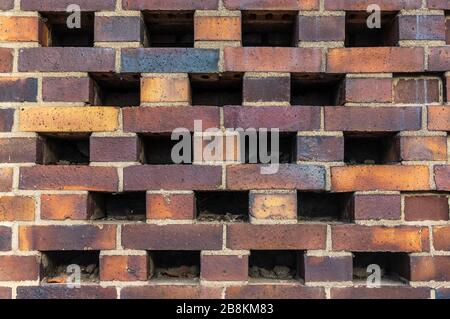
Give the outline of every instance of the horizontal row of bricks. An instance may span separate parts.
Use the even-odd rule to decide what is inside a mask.
[[[450,216],[449,209],[449,198],[445,195],[422,195],[378,194],[369,195],[355,194],[350,198],[351,208],[347,213],[353,220],[402,220],[402,204],[403,208],[405,221],[448,221]],[[94,215],[93,197],[86,194],[41,194],[40,199],[40,220],[82,220],[87,221],[92,219]],[[250,192],[249,199],[249,215],[257,220],[297,221],[297,195],[295,191],[281,193],[267,191],[263,193],[257,192]],[[150,220],[195,220],[195,196],[193,191],[181,194],[168,194],[148,193],[146,201],[146,218]],[[0,222],[19,221],[35,221],[36,202],[35,197],[18,195],[16,196],[0,196]],[[302,205],[301,198],[298,205]]]

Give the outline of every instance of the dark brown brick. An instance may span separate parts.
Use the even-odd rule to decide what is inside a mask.
[[[327,282],[348,281],[352,281],[352,257],[350,256],[335,257],[325,256],[310,256],[304,255],[300,266],[302,279],[303,277],[306,282]]]
[[[410,256],[410,281],[450,281],[450,256]]]
[[[71,0],[38,0],[40,1],[32,0],[21,0],[21,9],[29,11],[65,11],[69,5],[75,3]],[[82,11],[100,11],[104,10],[108,11],[114,11],[116,4],[116,0],[77,0],[75,4],[79,5]]]
[[[243,98],[244,102],[290,102],[290,77],[245,77],[243,83]]]
[[[395,83],[394,88],[394,103],[405,103],[418,104],[434,103],[439,102],[440,91],[439,87],[441,82],[437,79],[400,79]]]
[[[0,48],[0,72],[5,72],[3,73],[10,72],[11,72],[13,67],[13,50],[8,48]]]
[[[44,101],[55,102],[81,102],[93,104],[94,96],[94,88],[92,80],[87,77],[45,77],[42,82],[42,91],[43,89],[42,97]]]
[[[297,160],[302,161],[321,161],[325,162],[332,161],[344,161],[344,141],[343,137],[325,136],[297,136]]]
[[[385,219],[390,220],[399,220],[401,217],[401,195],[354,195],[354,218],[357,220],[372,220],[370,219],[379,220]]]
[[[400,136],[400,144],[401,152],[400,156],[402,160],[421,161],[445,161],[447,157],[447,141],[446,137],[442,136]]]
[[[0,256],[0,281],[18,281],[33,280],[37,280],[39,276],[39,267],[38,258],[35,256]]]
[[[345,41],[345,16],[298,16],[298,37],[299,41]]]
[[[138,161],[139,157],[139,142],[137,137],[90,137],[90,158],[91,162],[134,162]]]
[[[0,163],[34,163],[40,158],[39,152],[37,146],[37,138],[0,138]]]
[[[207,287],[199,285],[165,285],[157,284],[153,285],[149,284],[144,286],[124,287],[121,291],[121,299],[221,299],[222,288],[218,287]]]
[[[214,281],[244,281],[248,280],[248,256],[246,255],[241,256],[229,255],[201,255],[201,275],[203,280]]]
[[[12,232],[10,227],[4,226],[0,226],[0,251],[6,251],[11,250],[11,240]]]
[[[415,221],[432,220],[436,221],[443,220],[449,220],[449,211],[448,196],[405,196],[405,220],[410,221]]]
[[[323,287],[309,287],[299,284],[285,284],[287,285],[279,284],[274,285],[266,284],[249,284],[241,286],[231,286],[226,288],[226,293],[225,298],[228,299],[325,299],[325,292]]]
[[[399,40],[445,40],[445,16],[439,15],[416,15],[418,16],[410,15],[404,16],[398,16],[399,32]]]
[[[123,8],[127,10],[214,10],[218,9],[218,0],[194,0],[196,1],[188,0],[190,1],[182,0],[157,0],[153,1],[141,0],[123,0]]]
[[[415,288],[407,286],[395,286],[391,287],[383,287],[376,289],[364,287],[331,288],[331,298],[334,299],[429,299],[431,296],[431,289],[423,287],[419,288]]]
[[[33,78],[16,78],[6,77],[0,79],[0,102],[35,102],[37,98],[37,79]]]
[[[12,128],[14,119],[14,109],[0,109],[0,132],[10,132]]]
[[[94,285],[84,286],[74,289],[64,285],[45,285],[43,286],[22,286],[17,288],[17,299],[88,299],[117,299],[116,287],[102,287],[98,285]]]
[[[96,42],[139,42],[143,41],[144,31],[144,27],[142,19],[137,16],[97,16],[95,19],[95,33],[94,38]]]

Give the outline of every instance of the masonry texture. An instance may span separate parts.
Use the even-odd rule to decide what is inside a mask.
[[[295,298],[425,298],[450,298],[450,1],[446,0],[75,0],[0,0],[0,298]],[[178,127],[194,131],[194,120],[201,120],[203,128],[279,128],[281,164],[275,175],[261,175],[262,163],[232,163],[210,158],[188,164],[174,164],[171,160],[171,132]],[[80,29],[66,28],[66,7],[74,2],[82,9]],[[368,29],[366,6],[377,3],[381,10],[381,29]],[[367,288],[367,265],[380,265],[381,287]],[[66,285],[72,278],[66,267],[75,264],[81,268],[81,288],[71,288]],[[226,144],[225,153],[236,159],[236,149]]]

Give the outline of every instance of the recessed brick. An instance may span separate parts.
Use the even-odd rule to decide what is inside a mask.
[[[298,16],[298,41],[345,41],[345,16]]]
[[[137,162],[139,159],[139,142],[137,137],[90,137],[90,162]]]
[[[233,255],[201,255],[201,276],[203,280],[214,281],[246,281],[248,278],[248,255],[242,255],[237,256]]]
[[[346,78],[345,81],[345,102],[364,103],[362,102],[381,103],[385,102],[387,103],[392,101],[392,78]]]
[[[343,161],[344,157],[344,140],[342,137],[326,136],[297,136],[297,160],[302,161],[318,161],[322,162],[335,161]]]
[[[147,194],[147,219],[154,219],[158,220],[162,219],[183,220],[190,220],[194,219],[195,210],[194,197],[194,194]]]

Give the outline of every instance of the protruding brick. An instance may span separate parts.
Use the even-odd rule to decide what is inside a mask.
[[[67,226],[57,225],[51,226],[19,226],[19,249],[27,251],[32,250],[48,251],[55,250],[110,250],[116,248],[116,225],[75,225]]]
[[[33,197],[17,196],[2,196],[0,199],[0,221],[30,221],[34,220],[35,212],[35,201]]]
[[[50,102],[81,102],[93,104],[94,98],[94,88],[93,81],[88,77],[45,77],[42,81],[42,95],[43,101]]]
[[[70,288],[66,285],[44,285],[40,286],[23,286],[17,288],[17,299],[92,299],[117,299],[117,289],[114,287],[103,287],[99,285],[86,285],[76,289]]]
[[[290,78],[285,76],[283,77],[249,77],[245,76],[243,83],[243,97],[244,103],[263,102],[290,102]]]
[[[41,219],[48,220],[86,220],[90,219],[92,212],[89,208],[88,195],[70,194],[41,194]]]
[[[123,0],[123,8],[126,10],[190,10],[218,10],[218,0],[198,0],[194,1],[176,0],[158,0],[154,1],[140,0]]]
[[[33,78],[2,77],[0,80],[0,102],[36,102],[37,98],[37,79]]]
[[[38,140],[35,138],[0,138],[0,163],[33,163],[37,162],[40,156],[38,149]]]
[[[183,77],[143,77],[141,80],[141,103],[175,102],[190,103],[191,99],[189,78],[187,76]]]
[[[450,46],[445,46],[447,47],[430,47],[429,52],[428,61],[429,59],[428,66],[428,71],[446,71],[450,70]]]
[[[399,33],[399,40],[445,40],[445,16],[441,15],[404,15],[398,17]]]
[[[297,136],[297,161],[318,161],[322,162],[337,161],[344,161],[344,141],[343,137],[327,136]]]
[[[447,140],[445,137],[437,136],[424,137],[418,136],[400,136],[401,158],[402,160],[419,161],[445,161],[447,158]]]
[[[423,287],[415,288],[408,286],[385,286],[380,288],[375,289],[366,287],[351,287],[341,288],[335,287],[331,289],[331,298],[334,299],[429,299],[431,295],[431,289]]]
[[[281,284],[250,284],[239,286],[230,286],[226,288],[226,299],[263,299],[267,298],[272,299],[325,299],[325,292],[323,287],[309,287],[298,283],[296,284],[283,285]]]
[[[11,228],[6,226],[0,226],[0,251],[6,251],[11,250],[12,232]]]
[[[429,169],[427,166],[413,165],[398,166],[394,165],[359,165],[355,166],[331,167],[331,191],[342,192],[380,190],[393,191],[411,191],[430,190],[429,179]]]
[[[345,41],[345,16],[298,16],[298,41]]]
[[[244,281],[248,280],[248,255],[241,255],[237,256],[233,255],[201,255],[201,276],[203,280],[212,281]]]
[[[148,259],[147,255],[101,255],[100,260],[100,281],[144,281],[148,280]]]
[[[121,289],[121,298],[124,299],[220,299],[222,295],[222,287],[208,287],[201,285],[170,285],[152,284],[154,285],[136,286],[125,287]]]
[[[238,16],[196,16],[194,20],[195,24],[194,28],[195,32],[194,37],[196,41],[241,41],[241,18]]]
[[[40,22],[38,17],[12,16],[2,16],[0,19],[0,41],[13,42],[35,42],[39,41]]]
[[[33,280],[37,280],[39,275],[39,267],[38,258],[35,256],[0,256],[0,281],[18,281]]]
[[[13,50],[8,48],[0,48],[0,72],[11,72],[13,67]]]
[[[392,100],[392,78],[346,78],[345,83],[345,101],[347,102],[362,103],[366,102],[379,103],[390,103]]]
[[[137,162],[139,159],[139,142],[138,137],[95,137],[91,136],[90,141],[90,158],[91,162]]]
[[[266,193],[250,192],[250,215],[257,219],[287,220],[297,220],[297,196],[296,192],[288,193]]]
[[[450,131],[450,106],[428,106],[428,129],[434,131],[438,130],[443,131]]]
[[[410,256],[410,281],[450,281],[450,256]]]
[[[301,275],[305,282],[327,282],[348,281],[352,281],[352,257],[350,256],[335,257],[327,256],[312,256],[304,255],[301,261],[300,269]]]
[[[435,103],[439,103],[440,99],[440,83],[439,79],[428,79],[417,78],[413,79],[399,79],[394,85],[394,103],[405,103],[418,104]]]
[[[354,195],[354,219],[357,220],[399,220],[401,217],[401,195]]]
[[[94,41],[99,42],[141,42],[144,38],[144,26],[141,17],[137,16],[98,16],[95,18],[94,37]]]
[[[371,0],[325,0],[325,10],[342,10],[349,11],[353,10],[358,11],[364,11],[374,2]],[[388,0],[379,0],[375,3],[384,11],[398,11],[402,9],[420,9],[422,4],[421,0],[394,0],[396,1]]]
[[[434,178],[436,185],[436,189],[438,190],[445,191],[449,191],[450,189],[450,165],[438,165],[434,167]]]
[[[13,169],[11,168],[0,168],[0,192],[9,192],[12,190],[13,174]]]
[[[147,194],[147,218],[159,220],[160,219],[185,220],[190,220],[194,219],[195,211],[194,194],[193,193],[189,194]]]
[[[444,250],[446,251],[450,250],[450,226],[446,225],[447,226],[434,226],[433,229],[433,241],[435,250]]]
[[[296,0],[260,0],[256,1],[252,0],[224,0],[224,5],[227,9],[232,10],[319,10],[319,0],[304,0],[300,1]]]

